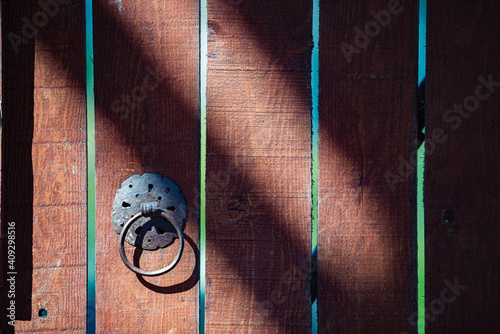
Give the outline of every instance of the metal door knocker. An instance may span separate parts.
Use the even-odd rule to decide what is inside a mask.
[[[186,205],[185,200],[178,186],[171,180],[159,174],[146,173],[142,175],[134,175],[122,183],[121,187],[116,194],[113,205],[112,222],[115,232],[120,235],[119,240],[119,249],[120,255],[125,265],[134,272],[146,276],[157,276],[165,273],[172,269],[179,261],[183,250],[184,239],[183,234],[184,220],[186,216]],[[166,247],[173,243],[175,237],[179,238],[179,248],[175,259],[165,268],[153,271],[146,271],[135,266],[126,258],[124,247],[125,241],[134,246],[146,250],[153,250]]]

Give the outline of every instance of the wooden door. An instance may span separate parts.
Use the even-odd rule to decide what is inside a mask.
[[[493,0],[459,3],[450,1],[428,4],[426,91],[417,97],[419,3],[411,1],[319,1],[319,31],[314,31],[316,0],[276,1],[246,0],[92,1],[94,90],[86,90],[85,21],[91,19],[84,0],[1,1],[2,89],[0,331],[4,333],[86,333],[95,325],[96,333],[423,333],[422,322],[428,333],[496,333],[500,330],[499,281],[500,111],[499,23],[500,5]],[[185,243],[180,263],[165,275],[150,277],[134,274],[122,262],[111,218],[115,194],[127,177],[146,173],[163,174],[179,186],[188,206],[183,232]],[[173,260],[179,241],[156,252],[125,246],[127,258],[141,269],[159,269]],[[425,118],[424,230],[417,230],[417,170],[418,126],[423,123]],[[95,126],[95,177],[88,180],[96,189],[95,223],[91,203],[87,201],[87,163]],[[96,303],[87,305],[89,265],[86,241],[95,242]],[[319,37],[319,82],[313,80],[315,68],[313,34]],[[86,122],[87,96],[95,103],[95,124]],[[425,263],[417,258],[419,234],[425,238]],[[425,282],[417,280],[417,267],[425,265]],[[418,115],[418,99],[425,99],[425,114]],[[310,254],[317,236],[317,262]],[[317,323],[311,304],[317,296]],[[313,227],[316,209],[319,213],[317,233]],[[95,235],[87,236],[87,224],[95,228]],[[320,137],[316,161],[315,140]],[[424,287],[426,296],[416,295]]]

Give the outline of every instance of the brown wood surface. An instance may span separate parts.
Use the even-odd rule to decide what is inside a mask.
[[[500,4],[497,0],[468,2],[444,1],[428,5],[427,55],[427,93],[425,199],[426,225],[426,306],[428,311],[426,333],[500,333],[500,260],[500,156],[500,63],[497,58],[500,51]],[[484,85],[483,80],[490,81],[490,77],[495,84],[489,88]]]
[[[311,108],[310,75],[311,25],[312,1],[231,1],[209,0],[208,5],[208,23],[209,29],[207,99],[207,196],[206,206],[207,246],[206,328],[207,333],[310,333],[311,313],[308,282],[311,256],[311,158],[310,112]]]
[[[391,183],[401,164],[399,157],[407,159],[416,146],[417,38],[418,11],[416,2],[404,1],[397,5],[388,23],[377,31],[371,11],[377,13],[388,8],[388,1],[322,1],[320,5],[320,79],[319,114],[320,118],[319,149],[319,243],[318,248],[319,284],[318,307],[319,333],[395,333],[417,331],[407,320],[416,310],[416,248],[415,173],[411,172]],[[364,31],[367,23],[371,31],[368,42],[356,41],[357,28]],[[352,54],[349,63],[342,50],[342,43],[358,47],[358,53]]]
[[[58,333],[65,331],[84,334],[86,326],[86,164],[85,84],[84,1],[75,1],[64,5],[57,3],[48,9],[48,13],[34,1],[2,1],[2,29],[3,95],[2,108],[3,114],[2,163],[2,215],[4,236],[7,222],[16,222],[16,332],[45,333]],[[0,327],[5,334],[13,331],[4,313]],[[8,36],[13,33],[26,40],[15,47]],[[27,21],[38,24],[30,37],[28,28],[22,33]],[[6,296],[6,283],[1,293],[2,309],[5,310],[5,302],[10,301]],[[45,309],[48,315],[43,318],[39,317],[40,309]],[[13,276],[4,272],[4,279]],[[9,271],[10,267],[4,266],[4,271]]]
[[[96,109],[96,300],[98,333],[196,333],[198,329],[198,241],[199,221],[198,217],[199,161],[199,113],[198,62],[199,56],[198,1],[138,1],[124,0],[120,1],[94,1],[95,104]],[[122,182],[133,174],[160,173],[174,181],[180,188],[186,199],[189,211],[185,226],[185,248],[179,264],[167,274],[157,277],[139,277],[123,264],[118,251],[118,236],[112,228],[111,216],[114,197]],[[172,261],[178,246],[177,242],[163,250],[139,252],[127,245],[126,252],[130,261],[147,270],[160,269]],[[113,102],[132,95],[135,87],[140,87],[151,72],[158,76],[155,87],[147,92],[147,96],[126,112]]]

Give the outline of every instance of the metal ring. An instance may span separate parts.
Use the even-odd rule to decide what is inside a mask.
[[[155,271],[147,271],[134,266],[127,258],[125,254],[124,245],[125,237],[130,226],[138,219],[144,216],[142,212],[138,213],[128,220],[126,224],[124,225],[120,235],[119,244],[119,249],[120,255],[124,263],[129,269],[138,274],[145,276],[158,276],[163,274],[167,272],[173,268],[177,264],[180,259],[183,249],[184,240],[183,233],[180,227],[168,216],[164,212],[160,211],[156,211],[152,214],[157,215],[162,217],[171,223],[174,227],[176,231],[179,238],[180,245],[176,256],[174,260],[166,267]]]

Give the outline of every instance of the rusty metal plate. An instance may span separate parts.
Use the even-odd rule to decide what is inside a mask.
[[[113,227],[116,233],[120,234],[125,223],[133,216],[141,211],[141,204],[146,203],[157,202],[156,208],[165,211],[177,223],[181,230],[183,229],[186,216],[186,205],[185,200],[178,186],[171,180],[159,174],[146,173],[142,175],[134,175],[122,183],[121,188],[117,191],[113,205],[113,211],[111,216]],[[153,217],[142,217],[136,220],[129,229],[125,239],[129,244],[147,250],[154,250],[165,247],[172,243],[177,236],[175,229],[168,221],[160,216]]]

